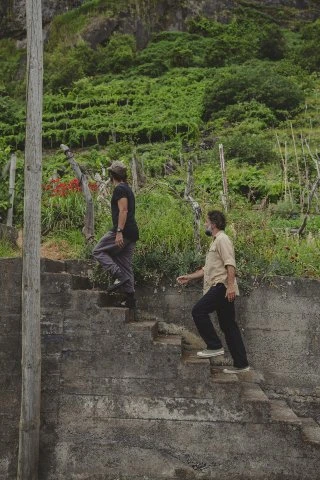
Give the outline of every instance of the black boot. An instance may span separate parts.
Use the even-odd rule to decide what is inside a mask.
[[[127,282],[129,281],[129,278],[125,275],[122,272],[115,276],[115,281],[112,285],[107,288],[107,292],[110,293],[118,289],[122,286]]]
[[[126,308],[134,309],[136,306],[136,300],[134,294],[134,292],[130,293],[126,293],[126,295],[125,299],[117,304],[116,306]]]

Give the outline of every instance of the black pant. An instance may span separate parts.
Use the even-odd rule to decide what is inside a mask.
[[[234,302],[229,302],[226,296],[226,288],[224,284],[220,283],[215,286],[211,287],[207,293],[196,303],[192,310],[192,315],[197,328],[208,349],[218,349],[222,348],[222,344],[211,322],[209,314],[216,311],[220,327],[225,336],[226,342],[234,363],[234,367],[243,368],[248,366],[246,352],[240,331],[235,319],[235,311]]]

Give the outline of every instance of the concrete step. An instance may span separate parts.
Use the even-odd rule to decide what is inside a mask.
[[[314,420],[310,418],[306,418],[298,417],[288,405],[284,400],[270,400],[271,408],[271,420],[272,422],[296,426],[299,430],[302,438],[306,444],[311,445],[319,449],[320,447],[320,427]]]
[[[223,376],[233,377],[232,378],[236,377],[239,381],[243,382],[254,383],[262,383],[264,379],[262,373],[258,372],[252,368],[248,371],[240,373],[235,374],[231,374],[227,373],[227,374],[223,373],[224,366],[220,366],[214,365],[216,366],[211,366],[211,373],[213,377],[224,375]]]
[[[164,420],[209,422],[232,422],[255,423],[262,423],[268,421],[268,415],[261,411],[257,406],[250,403],[240,402],[235,399],[230,399],[226,402],[222,395],[217,395],[213,398],[170,397],[138,397],[128,396],[109,395],[98,398],[95,408],[95,418],[130,418],[155,420],[153,419]]]
[[[185,349],[184,351],[185,357],[185,361],[189,363],[195,363],[195,364],[199,363],[199,361],[203,360],[207,363],[209,362],[212,367],[217,366],[229,366],[232,364],[229,358],[224,355],[220,355],[216,357],[206,358],[202,359],[202,358],[197,356],[197,351],[198,353],[199,349],[196,350],[192,349]]]
[[[170,335],[158,334],[156,338],[154,340],[154,344],[171,345],[181,347],[182,343],[182,339],[180,336],[176,335]]]
[[[73,275],[75,274],[71,275],[71,288],[75,290],[90,290],[93,288],[92,283],[88,277],[79,275]]]
[[[270,400],[271,408],[271,421],[281,423],[301,426],[302,424],[301,420],[293,411],[287,404],[284,400]]]
[[[158,336],[158,321],[131,322],[130,320],[127,324],[127,326],[130,330],[130,331],[134,332],[138,335],[143,335],[148,334],[146,335],[150,337],[150,340],[154,341]]]
[[[316,422],[311,418],[300,418],[302,425],[302,435],[305,441],[320,448],[320,427],[318,423]]]

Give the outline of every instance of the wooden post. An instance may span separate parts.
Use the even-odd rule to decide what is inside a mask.
[[[222,177],[223,191],[221,196],[222,202],[225,212],[228,212],[229,203],[228,196],[228,191],[227,178],[225,161],[224,154],[223,145],[219,143],[220,166],[221,166]]]
[[[27,50],[27,109],[25,152],[24,224],[23,244],[22,295],[22,377],[21,410],[19,433],[19,446],[17,480],[37,480],[38,476],[39,444],[40,415],[41,383],[41,346],[40,323],[40,249],[41,227],[41,194],[42,172],[42,115],[43,93],[43,56],[41,0],[26,0]]]
[[[279,138],[277,134],[276,133],[276,137],[280,155],[281,160],[283,169],[284,187],[284,200],[287,201],[288,199],[288,184],[287,165],[287,158],[286,154],[283,156]],[[286,150],[286,143],[285,145],[285,152]]]
[[[290,122],[291,132],[291,134],[293,142],[295,157],[296,164],[296,168],[299,186],[299,201],[301,212],[303,208],[303,202],[302,185],[300,169],[299,163],[299,159],[297,151],[296,143],[293,128],[292,122]]]
[[[190,203],[193,210],[194,216],[194,236],[196,249],[199,253],[201,249],[200,236],[201,209],[200,205],[195,201],[191,195],[193,187],[193,165],[192,160],[190,157],[188,161],[187,182],[184,194],[184,198]]]
[[[88,184],[87,178],[85,174],[83,174],[77,162],[75,161],[74,156],[68,146],[61,144],[60,147],[64,152],[69,161],[72,168],[78,180],[84,197],[86,201],[86,213],[84,221],[84,226],[82,232],[84,235],[87,242],[91,242],[94,241],[94,206],[92,196]]]
[[[10,163],[10,168],[9,189],[9,200],[10,206],[8,210],[7,219],[7,226],[12,226],[13,224],[13,207],[14,203],[15,185],[16,162],[16,155],[12,153]]]
[[[131,168],[132,176],[132,188],[134,195],[138,190],[139,186],[138,175],[138,168],[137,164],[136,153],[135,148],[132,152]]]
[[[319,188],[320,184],[320,161],[316,152],[315,156],[311,151],[311,150],[310,146],[306,140],[305,139],[305,143],[308,151],[313,161],[314,161],[317,172],[317,177],[314,183],[313,184],[310,192],[308,198],[307,210],[304,217],[302,224],[299,229],[298,232],[299,236],[301,236],[306,226],[309,215],[311,210],[311,206],[313,198],[316,194],[316,190]]]

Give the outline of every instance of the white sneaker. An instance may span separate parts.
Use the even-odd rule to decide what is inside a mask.
[[[207,349],[197,352],[197,356],[203,358],[208,358],[217,356],[225,354],[224,353],[224,349],[222,348],[220,349],[213,350]]]
[[[223,373],[230,374],[236,374],[249,371],[250,369],[250,367],[248,366],[246,367],[241,368],[235,367],[230,367],[223,369]]]

